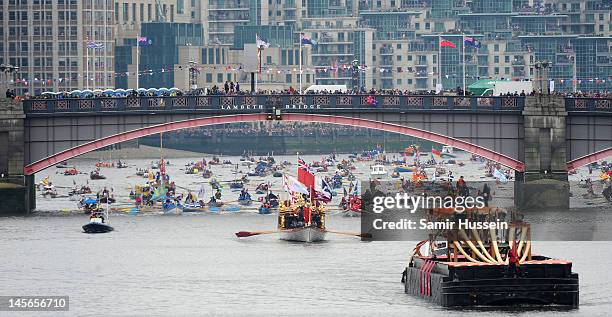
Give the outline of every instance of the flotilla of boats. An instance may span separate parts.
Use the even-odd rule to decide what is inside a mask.
[[[198,191],[187,189],[185,197],[177,192],[177,187],[166,172],[167,161],[162,158],[147,169],[137,169],[136,175],[148,179],[145,184],[134,186],[129,195],[135,206],[117,209],[134,213],[157,210],[166,215],[205,212],[235,212],[258,203],[256,213],[266,215],[278,211],[274,230],[258,231],[241,231],[234,234],[240,238],[276,233],[281,240],[309,243],[324,241],[328,233],[370,238],[370,234],[329,231],[326,205],[338,193],[334,190],[342,188],[344,192],[339,206],[342,217],[362,217],[361,185],[353,173],[356,161],[369,162],[371,184],[377,184],[379,180],[402,177],[402,189],[406,189],[402,173],[411,173],[413,184],[428,179],[435,179],[447,173],[445,165],[458,164],[452,147],[446,147],[423,154],[417,146],[410,146],[403,151],[404,160],[389,160],[380,148],[350,155],[348,160],[336,161],[335,156],[326,157],[309,165],[298,157],[298,180],[294,179],[283,169],[293,164],[285,161],[276,165],[273,156],[257,160],[245,154],[240,159],[241,163],[237,164],[214,157],[209,161],[192,162],[185,165],[184,174],[199,175],[209,180],[213,193],[208,197],[203,184]],[[571,262],[535,255],[532,251],[530,226],[517,215],[498,208],[487,207],[468,209],[460,214],[452,210],[441,208],[429,210],[429,220],[450,222],[484,220],[493,220],[510,216],[510,228],[485,230],[432,229],[428,239],[417,244],[402,275],[406,293],[421,297],[444,306],[493,305],[506,302],[554,304],[576,307],[578,303],[578,275],[572,272]],[[81,197],[77,207],[90,215],[89,222],[81,227],[85,233],[106,233],[114,230],[109,221],[110,206],[117,203],[112,190],[104,189],[92,197],[92,191],[88,184],[78,187],[75,181],[69,195]],[[288,197],[282,201],[273,191],[270,183],[259,183],[254,189],[255,195],[263,195],[255,200],[248,190],[249,178],[270,175],[281,178]],[[214,179],[211,166],[235,166],[233,180],[224,182]],[[99,169],[108,167],[127,168],[127,164],[120,161],[116,164],[96,163],[96,169],[89,174],[91,180],[105,179]],[[43,196],[58,197],[57,189],[47,177],[37,185]],[[221,201],[224,185],[239,193],[237,201]],[[63,175],[78,175],[79,171],[63,162],[56,167],[65,169]],[[327,173],[330,168],[338,168],[332,177],[316,178],[315,173]],[[238,165],[254,168],[245,175],[238,177]],[[432,157],[428,162],[420,163],[420,157]],[[405,159],[411,155],[415,161],[410,165]],[[452,158],[446,162],[435,160],[443,157]],[[344,186],[345,179],[349,181],[348,190]],[[388,165],[394,170],[389,177]],[[486,170],[492,176],[497,172]]]

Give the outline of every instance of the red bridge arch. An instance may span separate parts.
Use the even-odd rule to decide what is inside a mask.
[[[588,155],[575,159],[571,161],[567,162],[567,167],[568,171],[574,170],[585,165],[610,157],[612,157],[612,147],[610,148],[604,149]]]
[[[267,114],[238,114],[234,115],[217,116],[193,119],[167,123],[137,129],[102,138],[57,153],[51,156],[33,163],[24,167],[24,175],[30,175],[69,159],[91,151],[122,142],[146,136],[188,128],[228,123],[266,121]],[[429,140],[454,147],[478,155],[506,166],[517,171],[524,171],[524,163],[510,157],[462,140],[427,131],[385,122],[349,117],[326,115],[285,113],[282,118],[283,121],[318,122],[367,128],[396,133]]]

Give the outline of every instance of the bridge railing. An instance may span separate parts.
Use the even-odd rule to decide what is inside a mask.
[[[421,95],[330,95],[227,95],[156,97],[97,98],[41,99],[24,100],[24,111],[29,114],[111,112],[121,112],[144,111],[152,112],[163,111],[244,112],[260,112],[267,111],[275,107],[280,108],[287,112],[321,112],[364,111],[404,112],[415,111],[464,111],[468,112],[493,111],[522,111],[525,103],[525,97],[474,97],[452,96]]]
[[[602,98],[585,98],[579,97],[575,98],[571,97],[569,98],[565,98],[566,111],[570,111],[574,112],[578,111],[593,112],[593,111],[600,112],[612,112],[612,99]]]

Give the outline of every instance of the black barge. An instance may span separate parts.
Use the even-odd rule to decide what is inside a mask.
[[[533,255],[531,260],[520,263],[518,276],[509,277],[508,266],[503,264],[479,263],[455,261],[446,261],[447,257],[443,256],[435,258],[415,255],[404,273],[402,281],[405,282],[405,292],[428,300],[444,307],[454,307],[488,305],[494,306],[501,305],[531,304],[540,305],[556,305],[577,308],[579,304],[579,281],[578,274],[572,272],[572,262]]]

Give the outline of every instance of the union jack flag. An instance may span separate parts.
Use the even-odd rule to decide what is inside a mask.
[[[301,170],[309,171],[309,167],[306,163],[302,158],[298,157],[298,169],[303,169]]]

